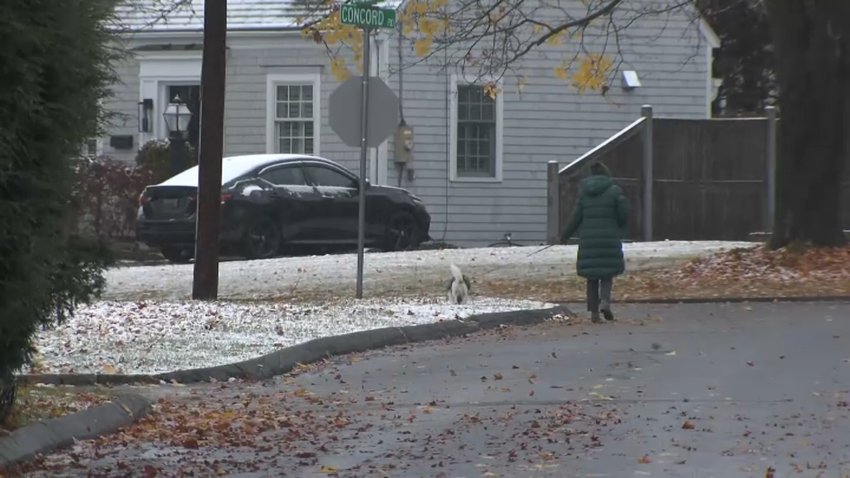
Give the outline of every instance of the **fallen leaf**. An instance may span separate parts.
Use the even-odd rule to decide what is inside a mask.
[[[684,429],[690,430],[695,429],[695,427],[694,423],[688,420],[685,420],[682,424],[681,428]]]
[[[766,471],[765,474],[765,478],[775,478],[774,476],[775,470],[774,468],[769,466]]]
[[[640,464],[648,464],[652,462],[652,461],[648,454],[647,456],[646,454],[642,456],[636,461]]]
[[[754,362],[751,361],[747,361],[746,363],[748,366],[752,367],[754,366]]]
[[[320,468],[319,472],[325,474],[330,474],[337,473],[337,468],[329,465],[322,465]]]
[[[503,378],[502,374],[498,373],[495,373],[494,375],[494,379],[497,380],[502,380]]]
[[[673,351],[666,353],[665,355],[669,356],[673,356],[677,355],[677,353],[674,349]]]

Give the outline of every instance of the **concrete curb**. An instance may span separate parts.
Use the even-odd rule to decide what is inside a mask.
[[[225,381],[231,378],[250,379],[263,379],[287,373],[299,364],[307,364],[332,356],[365,351],[390,346],[438,339],[463,335],[504,325],[532,325],[540,323],[559,313],[570,313],[569,309],[562,305],[547,309],[523,310],[475,315],[465,319],[402,327],[389,327],[320,338],[289,347],[252,359],[225,365],[152,374],[38,374],[22,375],[18,377],[19,383],[39,383],[82,386],[86,385],[153,384],[172,381],[184,384],[203,382],[212,380]]]
[[[845,296],[838,295],[834,296],[804,296],[790,297],[786,296],[776,297],[739,297],[717,298],[691,298],[669,299],[660,298],[615,300],[616,304],[706,304],[729,303],[770,303],[775,302],[779,303],[788,302],[843,302],[850,301],[850,296]],[[558,300],[549,302],[557,304],[567,304],[584,303],[579,300]]]
[[[115,431],[134,422],[145,415],[150,411],[151,401],[137,394],[122,394],[111,401],[79,412],[60,417],[42,421],[17,429],[7,436],[0,437],[0,470],[14,464],[29,460],[39,455],[70,445],[76,440],[92,439]]]

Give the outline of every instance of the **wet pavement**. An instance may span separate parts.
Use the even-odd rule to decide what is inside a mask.
[[[233,383],[136,389],[162,399],[156,414],[125,432],[53,455],[23,472],[27,476],[225,476],[243,477],[384,476],[416,477],[543,476],[574,477],[764,477],[769,466],[776,469],[775,477],[850,477],[850,346],[850,303],[790,304],[637,305],[620,307],[616,324],[591,325],[584,320],[552,322],[532,328],[506,328],[465,338],[387,349],[338,359],[295,375],[258,383]]]

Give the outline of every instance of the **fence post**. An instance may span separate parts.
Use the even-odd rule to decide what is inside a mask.
[[[547,244],[556,244],[559,242],[560,226],[559,222],[560,216],[560,189],[559,166],[557,161],[552,160],[548,162],[547,167]]]
[[[651,105],[643,105],[641,108],[641,116],[645,118],[643,130],[643,170],[642,193],[642,235],[644,241],[653,241],[653,235],[653,141],[653,110]]]
[[[776,110],[774,106],[767,106],[765,109],[767,116],[766,155],[766,179],[765,183],[766,189],[766,211],[765,224],[766,232],[774,232],[774,222],[776,198],[776,171],[777,149],[777,123]]]

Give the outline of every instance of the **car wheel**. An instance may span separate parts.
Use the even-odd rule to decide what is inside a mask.
[[[265,259],[273,257],[279,252],[280,246],[280,231],[271,219],[265,217],[261,217],[251,222],[245,233],[243,241],[243,251],[245,256],[249,259]]]
[[[388,251],[400,251],[412,249],[418,246],[418,226],[413,216],[409,213],[404,211],[393,214],[387,224],[386,235],[384,239],[384,249]]]
[[[160,249],[161,254],[170,262],[180,264],[190,263],[194,256],[194,251],[189,247],[162,246]]]

